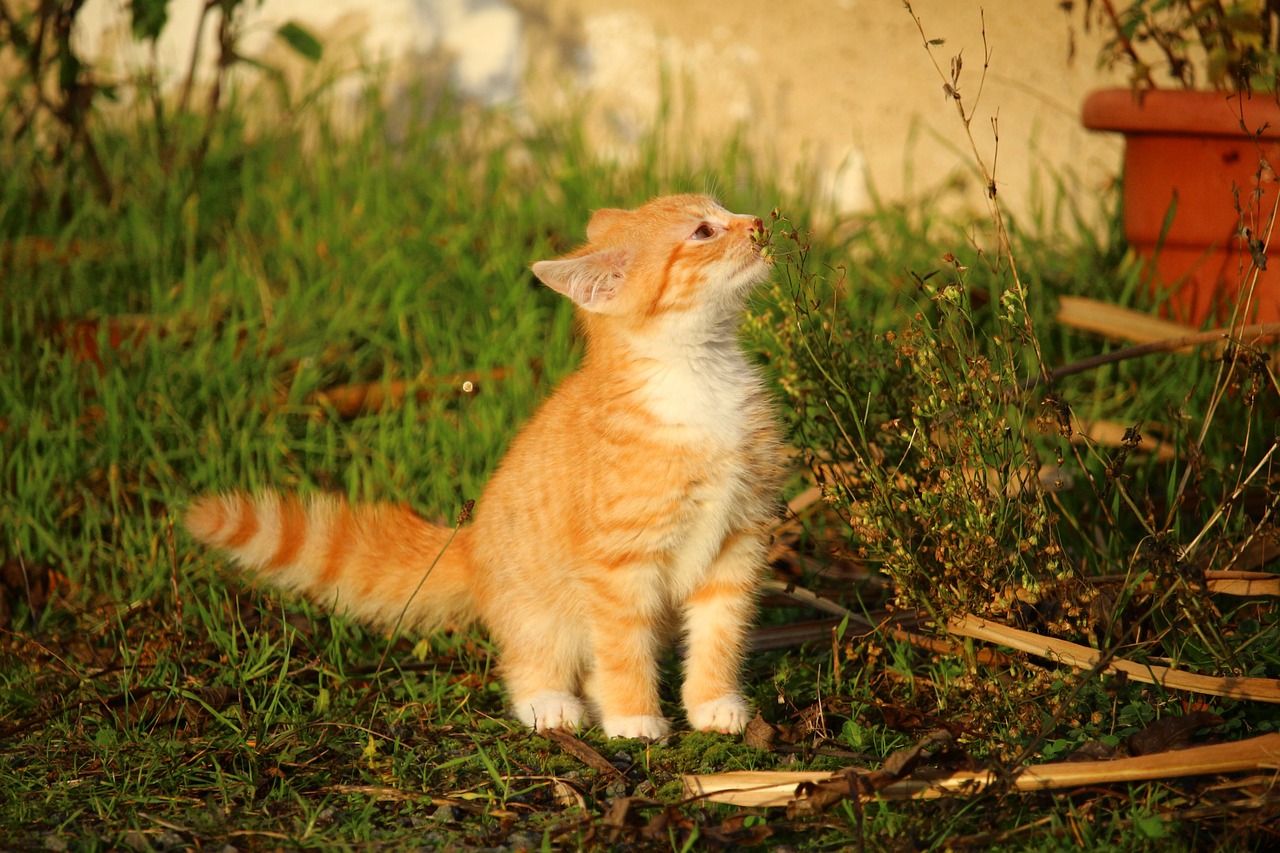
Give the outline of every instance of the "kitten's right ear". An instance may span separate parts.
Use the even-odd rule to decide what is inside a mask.
[[[594,211],[587,226],[586,233],[589,242],[595,242],[624,218],[630,215],[630,211],[620,209],[606,208]]]
[[[576,257],[535,262],[532,266],[532,272],[546,285],[569,298],[585,310],[601,313],[612,313],[612,303],[625,280],[626,269],[630,259],[629,254],[620,248],[599,251]]]

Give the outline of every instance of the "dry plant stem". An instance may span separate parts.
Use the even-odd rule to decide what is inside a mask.
[[[1242,572],[1238,578],[1230,578],[1208,579],[1207,586],[1210,592],[1240,596],[1261,596],[1280,597],[1280,579],[1270,573]],[[1237,574],[1230,572],[1224,572],[1223,574]]]
[[[1280,680],[1260,678],[1206,676],[1149,664],[1141,664],[1105,654],[1085,646],[990,622],[977,617],[966,615],[954,618],[947,624],[947,630],[956,634],[999,644],[1041,657],[1084,669],[1102,669],[1123,672],[1132,679],[1165,687],[1210,695],[1280,704]]]
[[[41,57],[44,41],[44,26],[46,19],[41,17],[38,31],[33,39],[28,39],[25,32],[17,26],[17,22],[3,0],[0,0],[0,21],[6,24],[10,42],[20,55],[26,60],[27,72],[34,82],[33,89],[34,104],[28,112],[20,100],[16,100],[15,107],[20,112],[20,119],[11,138],[16,139],[28,132],[36,120],[36,115],[42,106],[52,112],[53,108],[45,98],[40,81],[42,77],[42,64]]]
[[[1060,378],[1088,371],[1107,365],[1156,353],[1174,351],[1235,339],[1250,338],[1256,343],[1259,339],[1280,336],[1280,321],[1243,326],[1237,328],[1225,327],[1132,346],[1101,354],[1054,369],[1048,376],[1040,376],[1025,380],[1019,388],[1023,391],[1030,391],[1043,384],[1051,385]]]
[[[752,629],[748,637],[748,648],[753,652],[795,648],[811,642],[825,641],[832,638],[839,627],[841,621],[832,617],[818,620],[798,622]]]
[[[958,86],[960,70],[960,57],[953,58],[950,82],[930,50],[935,43],[927,37],[921,20],[915,13],[909,1],[904,0],[904,5],[916,25],[927,53],[943,81],[944,90],[955,102],[974,160],[982,175],[987,189],[986,194],[987,205],[995,227],[1000,249],[1008,264],[1013,283],[1013,290],[1022,306],[1026,306],[1026,289],[1020,278],[1018,267],[997,194],[994,164],[998,156],[999,140],[997,118],[991,120],[996,153],[993,157],[993,166],[989,168],[978,147],[971,128],[973,110],[966,110]],[[1047,369],[1029,313],[1024,310],[1022,314],[1024,336],[1034,352],[1037,364],[1047,380]],[[980,99],[992,53],[986,41],[985,24],[983,19],[982,31],[984,54],[984,62],[974,107]]]
[[[1243,295],[1238,297],[1234,306],[1231,323],[1233,330],[1240,319],[1240,314],[1244,307],[1252,304],[1261,269],[1250,251],[1250,264],[1246,274],[1248,285]],[[1250,474],[1242,479],[1243,471],[1237,470],[1237,485],[1230,498],[1219,504],[1212,519],[1204,527],[1201,532],[1187,549],[1188,557],[1201,538],[1205,536],[1211,524],[1224,514],[1224,507],[1230,507],[1231,503],[1238,497],[1242,490],[1257,474],[1262,465],[1260,462]],[[1280,203],[1280,195],[1273,204],[1268,218],[1261,250],[1265,254],[1273,232]],[[1247,547],[1270,516],[1275,503],[1271,503],[1267,509],[1255,530],[1241,547]],[[1248,451],[1253,433],[1251,419],[1246,421],[1247,429],[1241,452],[1242,456]],[[1262,462],[1267,460],[1275,449],[1274,440]],[[1263,165],[1259,164],[1257,179],[1261,183]],[[1227,375],[1236,368],[1236,360],[1232,359]],[[1267,370],[1274,387],[1275,379],[1274,374],[1268,366]],[[1243,128],[1246,124],[1241,114],[1240,124]],[[1224,391],[1227,381],[1224,377],[1222,384]],[[1207,432],[1207,422],[1200,441]],[[1248,228],[1242,229],[1248,239]],[[1190,469],[1184,473],[1184,483]]]
[[[1272,733],[1233,743],[1224,743],[1138,757],[1104,761],[1057,762],[1026,767],[1010,778],[990,771],[945,773],[924,771],[880,789],[864,799],[917,799],[976,794],[1004,781],[1017,791],[1039,791],[1190,776],[1276,769],[1280,762],[1280,734]],[[804,783],[818,784],[838,781],[848,774],[859,775],[854,767],[835,774],[812,771],[744,771],[683,777],[686,795],[716,802],[752,807],[785,806],[799,797],[798,786]],[[856,796],[855,780],[850,780],[850,796]]]
[[[1032,740],[1006,768],[996,768],[1010,777],[1039,751],[1049,733],[1059,725],[1068,707],[1072,705],[1085,685],[1091,680],[1109,669],[1121,671],[1139,681],[1195,691],[1197,687],[1217,688],[1197,691],[1217,695],[1231,695],[1220,691],[1227,680],[1145,665],[1139,665],[1122,659],[1115,666],[1118,650],[1132,641],[1138,628],[1146,622],[1145,616],[1136,620],[1104,650],[1100,651],[1061,640],[986,622],[976,617],[964,615],[950,621],[946,628],[954,632],[957,621],[968,620],[970,627],[980,622],[987,626],[989,636],[983,638],[1032,654],[1066,662],[1081,669],[1087,669],[1072,688],[1070,699],[1063,703]],[[1176,591],[1171,585],[1163,591],[1159,602],[1151,606],[1152,611],[1163,605]],[[1261,690],[1275,692],[1280,703],[1280,681],[1273,681]],[[1153,677],[1156,669],[1167,676],[1167,680],[1157,680]],[[1009,638],[1017,642],[1005,641],[994,637]]]
[[[1217,506],[1213,514],[1190,544],[1183,550],[1182,560],[1190,560],[1199,544],[1210,529],[1229,509],[1233,501],[1239,498],[1243,490],[1269,463],[1277,448],[1277,444],[1273,442],[1263,457],[1240,483],[1228,498]]]
[[[1202,447],[1205,440],[1216,409],[1227,390],[1231,374],[1236,368],[1236,359],[1220,365],[1217,383],[1195,445],[1197,451]],[[1242,305],[1251,304],[1258,277],[1261,271],[1256,262],[1251,260],[1249,268],[1245,275],[1249,278],[1249,284],[1243,298],[1238,298],[1233,311],[1232,321],[1233,338],[1244,338],[1246,331],[1249,327],[1240,327],[1239,332],[1234,332]],[[1177,510],[1181,503],[1187,489],[1194,466],[1187,466],[1178,484],[1174,499],[1170,502],[1169,511],[1165,524],[1165,530],[1172,527]],[[1280,197],[1277,197],[1270,214],[1265,231],[1262,250],[1264,254],[1269,245],[1280,207]],[[1272,376],[1273,384],[1276,379]]]
[[[1258,540],[1262,531],[1271,519],[1275,508],[1274,500],[1266,509],[1249,535],[1232,550],[1232,556],[1228,565],[1233,565],[1243,560]],[[1212,560],[1212,554],[1206,559]],[[1267,573],[1271,578],[1276,577]],[[1270,482],[1270,476],[1266,479]],[[1206,572],[1206,577],[1210,574]],[[1263,553],[1265,554],[1265,547]]]
[[[1140,311],[1091,298],[1059,294],[1055,321],[1064,326],[1094,333],[1133,345],[1143,344],[1175,338],[1197,332],[1193,328]]]
[[[1240,321],[1242,308],[1253,303],[1257,283],[1262,270],[1254,259],[1254,253],[1251,246],[1249,267],[1243,272],[1243,280],[1247,280],[1248,284],[1243,294],[1238,297],[1233,307],[1231,322],[1233,329]],[[1280,208],[1280,196],[1276,197],[1264,228],[1262,229],[1261,252],[1265,258]],[[1260,187],[1263,181],[1263,166],[1266,162],[1259,145],[1255,141],[1255,150],[1259,158],[1259,166],[1255,177]],[[1241,129],[1251,135],[1254,131],[1246,125],[1243,115],[1243,107],[1241,106],[1239,117]],[[1242,225],[1242,231],[1247,241],[1252,242],[1252,238],[1247,227]],[[1237,197],[1236,207],[1243,220],[1245,217]],[[1236,95],[1240,105],[1243,93]]]
[[[219,0],[206,0],[197,20],[191,57],[179,98],[177,110],[180,114],[186,112],[192,92],[201,50],[202,35],[206,19],[210,11],[217,7]]]
[[[964,648],[947,640],[923,635],[892,626],[888,621],[877,623],[853,612],[836,602],[822,597],[807,589],[778,581],[767,581],[764,585],[765,590],[784,596],[817,610],[847,619],[850,625],[857,625],[865,634],[883,632],[895,640],[907,643],[922,650],[942,654],[965,654]],[[977,649],[974,653],[976,661],[988,665],[1007,665],[1008,661],[1003,655],[988,649]]]
[[[815,610],[846,619],[850,625],[855,625],[864,631],[875,631],[883,626],[846,608],[837,602],[823,597],[805,588],[775,580],[764,582],[763,589],[808,606]]]
[[[1203,445],[1218,407],[1228,390],[1232,373],[1236,370],[1237,360],[1233,359],[1228,363],[1224,363],[1219,366],[1218,377],[1199,433],[1194,446],[1197,453]],[[1194,467],[1189,465],[1184,471],[1177,488],[1174,499],[1170,502],[1168,515],[1165,524],[1165,529],[1171,528],[1189,483]]]
[[[543,733],[544,736],[557,743],[563,749],[605,778],[612,780],[618,780],[623,778],[623,774],[594,749],[569,732],[553,729]]]
[[[94,83],[83,84],[77,80],[57,84],[62,96],[62,103],[53,103],[44,92],[44,80],[56,58],[49,63],[45,63],[44,46],[51,22],[53,39],[60,41],[70,51],[71,29],[84,0],[77,0],[60,8],[52,4],[38,4],[38,31],[29,39],[17,23],[16,17],[4,2],[0,0],[0,22],[4,23],[12,43],[26,64],[34,106],[32,110],[22,115],[14,138],[31,131],[38,111],[42,108],[65,130],[71,145],[79,144],[93,178],[94,189],[104,204],[109,204],[114,196],[114,188],[87,127],[88,107],[93,95]],[[52,157],[54,162],[60,164],[67,159],[69,153],[60,141],[53,146]]]
[[[1142,69],[1144,80],[1148,88],[1156,88],[1155,82],[1151,75],[1150,70],[1141,60],[1129,37],[1125,35],[1126,31],[1122,24],[1111,0],[1100,0],[1102,6],[1109,18],[1115,31],[1122,50],[1128,56],[1131,63],[1135,69]]]
[[[1205,586],[1210,593],[1240,596],[1259,596],[1280,597],[1280,578],[1269,572],[1239,571],[1205,571]],[[1125,574],[1113,574],[1092,578],[1093,583],[1100,585],[1129,584],[1132,576]],[[1155,581],[1148,578],[1130,586],[1134,593],[1152,594],[1155,590]]]
[[[170,561],[170,581],[175,610],[174,629],[180,638],[180,642],[185,643],[185,634],[180,627],[184,625],[183,602],[178,581],[178,562],[172,515],[166,519],[166,537]]]

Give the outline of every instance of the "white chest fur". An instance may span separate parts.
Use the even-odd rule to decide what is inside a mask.
[[[680,521],[669,544],[669,579],[677,595],[691,591],[702,580],[729,535],[742,528],[747,516],[758,511],[750,506],[752,490],[747,462],[750,441],[762,414],[761,379],[733,340],[691,347],[669,347],[648,363],[642,403],[664,426],[667,437],[687,447],[700,460],[701,477],[691,484],[683,503]]]
[[[729,341],[683,347],[671,346],[648,362],[642,400],[647,409],[665,425],[686,433],[689,441],[726,449],[738,447],[746,436],[757,406],[756,401],[761,393],[759,378],[735,342]]]

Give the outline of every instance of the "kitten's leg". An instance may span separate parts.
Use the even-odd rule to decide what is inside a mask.
[[[637,567],[614,569],[591,584],[590,613],[592,636],[593,665],[585,690],[606,736],[658,738],[669,732],[670,724],[661,714],[658,697],[659,676],[657,658],[661,628],[659,601],[660,581],[655,570]]]
[[[554,729],[579,729],[585,714],[584,705],[576,694],[580,679],[582,654],[573,644],[576,632],[563,631],[550,633],[532,642],[527,636],[500,643],[502,672],[509,696],[512,711],[522,723],[538,731]]]
[[[686,600],[684,610],[687,649],[682,697],[690,727],[697,730],[735,733],[744,729],[750,717],[750,708],[740,691],[740,670],[746,647],[747,633],[755,612],[765,544],[759,537],[743,533],[729,539],[702,581]]]

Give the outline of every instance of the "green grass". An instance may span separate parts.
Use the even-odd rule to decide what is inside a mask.
[[[225,116],[199,177],[164,171],[144,133],[105,137],[104,158],[124,189],[111,208],[83,199],[67,212],[35,204],[21,168],[0,177],[0,317],[0,790],[0,846],[88,849],[206,847],[567,847],[616,844],[675,849],[737,842],[837,850],[861,836],[873,850],[947,846],[1181,850],[1237,836],[1219,820],[1178,820],[1200,791],[1193,783],[1121,786],[1071,797],[991,795],[926,803],[841,804],[817,820],[682,801],[680,773],[874,764],[942,722],[960,728],[960,748],[975,760],[1007,758],[1046,729],[1044,757],[1057,757],[1081,741],[1135,732],[1157,715],[1181,713],[1180,698],[1094,680],[1073,693],[1072,675],[1028,661],[976,673],[965,656],[932,656],[854,631],[832,642],[752,656],[752,699],[780,732],[780,746],[766,751],[724,736],[679,732],[659,744],[582,738],[619,771],[608,774],[508,720],[484,634],[386,638],[295,600],[251,588],[190,542],[173,521],[191,494],[228,487],[342,490],[356,498],[405,501],[427,517],[449,520],[478,492],[517,427],[579,355],[568,304],[534,282],[527,266],[577,243],[590,208],[632,204],[659,192],[712,190],[737,211],[783,210],[797,224],[816,217],[732,145],[701,162],[679,161],[653,144],[629,167],[595,159],[570,124],[518,133],[502,118],[440,108],[392,144],[381,118],[355,137],[325,136],[310,148],[287,126],[251,136]],[[796,441],[810,455],[842,449],[822,404],[829,393],[896,406],[884,333],[922,322],[980,342],[994,311],[975,303],[966,319],[940,313],[927,288],[955,273],[941,258],[949,251],[982,270],[967,235],[974,223],[944,219],[928,198],[813,238],[807,262],[821,277],[803,280],[797,255],[780,264],[779,289],[756,300],[748,336],[774,371]],[[1053,327],[1053,293],[1116,294],[1113,245],[1072,226],[1069,234],[1018,237],[1047,361],[1058,364],[1094,353],[1099,341]],[[1153,364],[1124,363],[1077,380],[1069,392],[1079,414],[1137,417],[1198,405],[1212,385],[1211,364],[1174,356]],[[422,393],[377,411],[344,417],[313,398],[339,385],[411,380]],[[838,514],[811,516],[797,547],[806,557],[860,547]],[[826,363],[793,364],[791,345],[821,332],[824,320],[851,337]],[[1214,702],[1227,738],[1274,728],[1276,717],[1263,708]],[[1041,712],[991,719],[991,704],[1003,708],[1067,707],[1058,721]],[[815,385],[815,366],[864,383],[857,396],[837,383]],[[999,296],[1003,279],[976,271],[965,285]],[[1088,493],[1063,506],[1094,530]],[[808,617],[799,611],[767,608],[767,624]],[[1258,672],[1274,674],[1273,652],[1255,649]],[[852,580],[803,579],[848,595]],[[112,347],[111,322],[139,335]],[[1132,545],[1130,528],[1115,529],[1116,552]],[[797,320],[796,297],[823,307]],[[865,607],[884,603],[866,587]]]

